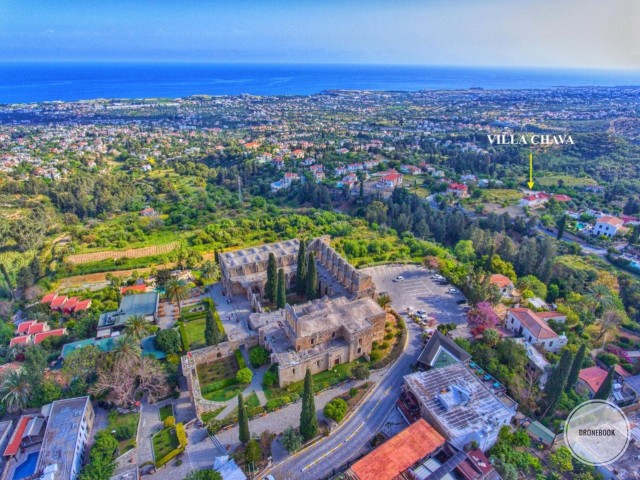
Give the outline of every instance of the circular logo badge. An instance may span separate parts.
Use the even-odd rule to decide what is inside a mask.
[[[630,440],[630,424],[624,412],[617,406],[609,402],[601,400],[593,400],[582,403],[574,409],[566,420],[565,429],[565,443],[575,458],[581,462],[593,466],[597,466],[609,464],[621,457],[627,448]]]

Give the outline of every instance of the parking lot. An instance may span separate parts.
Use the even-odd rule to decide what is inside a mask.
[[[386,292],[391,298],[393,307],[398,313],[407,314],[407,307],[412,307],[414,312],[420,310],[425,310],[429,316],[433,316],[440,323],[449,323],[462,324],[466,322],[464,310],[465,305],[459,305],[455,302],[465,298],[461,293],[447,293],[452,285],[440,285],[431,279],[431,274],[426,268],[415,265],[387,265],[362,269],[367,273],[372,276],[378,292]],[[398,276],[402,276],[405,280],[393,282]]]

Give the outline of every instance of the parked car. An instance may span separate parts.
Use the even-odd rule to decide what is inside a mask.
[[[392,281],[395,282],[399,282],[404,281],[404,277],[402,276],[398,276]]]
[[[467,303],[467,300],[465,299],[460,299],[455,302],[459,305],[462,305]]]
[[[424,310],[417,310],[416,314],[420,316],[425,315],[428,313]]]
[[[455,288],[449,288],[448,291],[448,293],[455,294],[459,293],[459,290]]]

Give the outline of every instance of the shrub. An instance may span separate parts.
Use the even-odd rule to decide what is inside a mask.
[[[239,368],[242,369],[247,367],[243,356],[240,350],[237,348],[234,352]]]
[[[324,414],[328,417],[339,423],[343,419],[346,414],[348,407],[347,403],[341,398],[335,398],[327,403],[324,408]]]
[[[303,439],[299,432],[295,429],[290,427],[285,430],[283,434],[282,441],[283,445],[287,450],[290,453],[294,452],[301,448]]]
[[[249,352],[250,361],[253,367],[257,368],[268,363],[270,358],[269,353],[264,347],[260,346],[256,346],[251,348]]]
[[[201,392],[204,394],[210,393],[236,384],[239,382],[236,378],[228,378],[222,380],[216,381],[208,384],[201,389]]]
[[[376,362],[380,360],[382,357],[382,353],[378,350],[373,350],[370,355],[370,359],[372,362]]]
[[[187,443],[186,431],[185,430],[183,423],[179,423],[175,425],[176,435],[180,445],[182,448],[186,447]]]
[[[270,370],[264,374],[263,381],[263,385],[268,388],[274,385],[278,382],[278,373]]]
[[[357,395],[358,391],[358,389],[354,387],[351,387],[349,391],[349,396],[353,398],[354,397]]]
[[[135,436],[136,432],[136,424],[122,424],[117,427],[114,435],[117,440],[126,440],[131,438]]]
[[[167,416],[164,421],[164,427],[167,428],[171,428],[175,426],[175,417],[170,415],[171,416]]]
[[[248,464],[252,464],[254,465],[262,460],[263,453],[259,443],[256,439],[250,439],[246,446],[245,453],[245,460]]]
[[[364,364],[359,364],[352,368],[351,374],[355,379],[360,380],[365,380],[369,378],[370,374],[370,372],[368,366]]]
[[[236,381],[242,384],[247,384],[251,383],[253,375],[253,374],[250,369],[249,369],[245,367],[241,369],[236,373]]]
[[[601,353],[597,355],[597,358],[604,363],[609,367],[614,366],[619,363],[619,359],[618,358],[615,354],[609,353]]]

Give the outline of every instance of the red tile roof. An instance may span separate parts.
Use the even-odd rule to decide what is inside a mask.
[[[510,285],[512,285],[512,281],[507,277],[501,274],[492,274],[490,278],[490,283],[496,285],[501,288],[507,287]]]
[[[616,373],[624,378],[626,378],[631,376],[633,375],[626,370],[620,365],[615,365],[614,370]]]
[[[383,178],[384,181],[389,181],[394,182],[402,178],[402,175],[398,173],[392,173],[385,175]]]
[[[599,218],[598,218],[596,222],[597,223],[602,223],[607,224],[614,227],[619,227],[623,225],[623,220],[619,218],[611,216],[603,216]]]
[[[465,191],[468,189],[467,185],[455,183],[451,183],[450,185],[449,183],[448,189]]]
[[[26,321],[19,324],[16,331],[17,334],[22,334],[27,333],[29,329],[36,321],[34,320],[28,320],[30,321]]]
[[[44,332],[48,328],[47,324],[43,323],[34,323],[29,327],[28,331],[28,335],[33,335]]]
[[[61,297],[56,297],[51,303],[51,308],[53,309],[57,308],[58,309],[62,308],[63,304],[66,302],[67,298],[66,296],[59,296]]]
[[[50,303],[57,297],[57,293],[53,292],[55,293],[50,293],[46,295],[42,298],[41,303]]]
[[[544,339],[556,338],[558,335],[534,312],[527,308],[512,308],[507,310],[514,315],[520,322],[522,326],[527,329],[539,340]]]
[[[19,420],[11,438],[3,454],[5,456],[14,456],[18,453],[22,439],[22,437],[26,429],[28,424],[32,417],[30,416],[22,416]]]
[[[446,441],[428,422],[421,418],[420,419],[396,435],[354,464],[352,470],[359,480],[392,480],[420,460],[432,453]]]
[[[585,382],[593,392],[597,392],[597,391],[604,381],[606,377],[608,372],[597,366],[590,367],[580,370],[579,375],[579,379]]]
[[[86,310],[91,307],[91,299],[85,299],[87,300],[82,300],[77,303],[75,307],[74,312],[76,312]]]
[[[64,304],[63,309],[65,312],[70,313],[73,311],[78,301],[78,297],[71,297],[67,299],[67,300]]]
[[[27,335],[23,336],[21,336],[12,338],[10,341],[10,346],[13,346],[18,344],[22,344],[27,345],[30,341],[30,337]]]
[[[142,285],[137,285],[121,287],[120,290],[120,294],[122,295],[128,292],[142,292],[142,293],[146,292],[147,286],[144,284],[140,284]]]
[[[568,202],[572,200],[572,198],[566,195],[562,194],[555,194],[553,197],[556,201],[561,202]]]
[[[41,333],[36,334],[34,339],[34,343],[37,344],[41,343],[43,340],[51,336],[55,336],[59,337],[64,335],[66,333],[66,329],[62,328],[58,329],[48,331]]]

